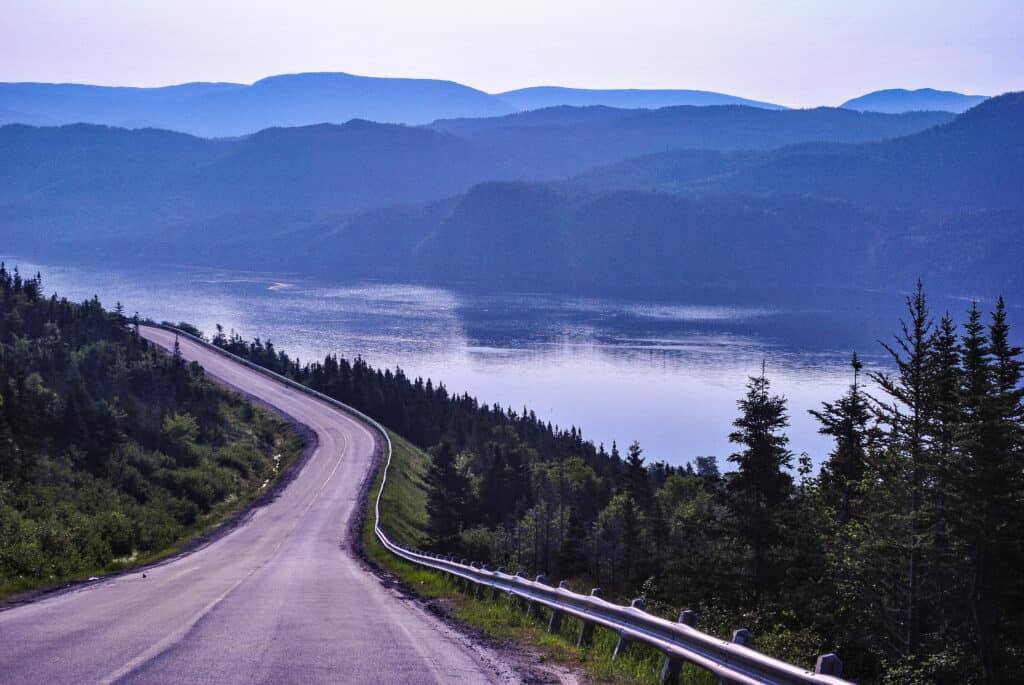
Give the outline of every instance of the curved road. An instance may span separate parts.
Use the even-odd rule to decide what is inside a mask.
[[[108,579],[0,613],[0,682],[10,683],[364,683],[507,682],[516,678],[498,658],[386,588],[352,556],[347,541],[349,519],[360,506],[360,485],[369,472],[375,437],[366,426],[331,407],[183,338],[179,341],[184,358],[200,362],[212,378],[244,391],[308,425],[319,437],[319,446],[296,477],[271,504],[256,508],[247,522],[199,551],[146,570]],[[170,349],[175,335],[159,329],[142,328],[145,338]]]

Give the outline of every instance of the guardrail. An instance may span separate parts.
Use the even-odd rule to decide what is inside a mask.
[[[601,590],[594,588],[588,596],[571,591],[564,580],[556,587],[549,586],[543,574],[531,580],[522,574],[511,575],[502,570],[405,547],[390,540],[380,525],[380,505],[392,458],[392,444],[387,430],[373,418],[335,399],[229,352],[187,332],[165,324],[145,324],[172,332],[218,352],[235,361],[339,409],[376,429],[383,438],[387,452],[381,484],[375,503],[375,534],[379,542],[392,553],[409,562],[445,573],[479,598],[489,589],[491,599],[496,600],[504,595],[525,603],[527,612],[535,613],[540,606],[547,610],[549,631],[560,632],[564,615],[580,620],[581,627],[577,642],[581,646],[590,644],[596,625],[619,635],[614,656],[618,656],[634,642],[650,645],[666,655],[660,677],[663,683],[677,683],[683,662],[689,662],[714,673],[724,682],[752,685],[852,685],[840,677],[843,664],[835,654],[825,654],[818,657],[814,670],[807,670],[765,655],[749,647],[753,635],[746,629],[736,629],[730,642],[696,629],[696,612],[685,610],[681,612],[677,623],[646,613],[643,600],[635,599],[628,607],[601,599]]]

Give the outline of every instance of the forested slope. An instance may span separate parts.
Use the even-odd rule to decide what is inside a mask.
[[[148,560],[214,525],[263,490],[299,454],[298,437],[285,425],[206,379],[201,368],[157,350],[137,335],[120,312],[106,312],[96,299],[79,304],[44,295],[40,278],[25,278],[0,266],[0,595]]]

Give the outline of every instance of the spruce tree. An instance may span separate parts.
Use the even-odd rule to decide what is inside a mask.
[[[459,544],[459,537],[463,527],[463,519],[468,491],[468,482],[456,467],[455,456],[449,443],[443,442],[431,451],[431,460],[425,479],[428,488],[427,501],[428,527],[431,546],[438,551],[457,551]]]
[[[642,511],[649,511],[652,500],[651,486],[641,448],[638,441],[634,441],[629,447],[626,459],[624,463],[623,490],[631,495],[634,501]]]
[[[818,481],[824,501],[835,510],[840,524],[845,523],[851,516],[856,491],[865,474],[868,442],[873,431],[870,426],[872,416],[869,404],[860,382],[860,376],[863,366],[856,353],[853,353],[850,364],[853,372],[853,379],[846,394],[834,403],[824,402],[821,410],[809,410],[820,424],[819,433],[833,437],[835,446],[827,461],[822,465]]]
[[[953,520],[959,551],[967,563],[957,594],[965,600],[975,654],[986,680],[999,680],[999,663],[1005,665],[1008,655],[1000,655],[1000,642],[1011,620],[1021,608],[1019,570],[1022,561],[1020,534],[1021,459],[1022,455],[1021,424],[1021,350],[1010,344],[1004,303],[1000,298],[987,331],[976,304],[971,308],[963,339],[962,421],[958,435],[958,447],[962,457],[957,479],[950,484],[956,494],[957,515]]]
[[[730,503],[737,516],[739,537],[749,546],[751,553],[752,594],[755,604],[759,602],[765,590],[772,584],[775,571],[769,564],[769,552],[781,539],[781,509],[792,489],[792,477],[784,471],[790,464],[793,455],[788,449],[788,439],[782,431],[788,426],[785,397],[769,394],[770,385],[762,366],[762,375],[749,378],[746,396],[737,402],[741,414],[734,422],[735,431],[729,435],[730,441],[746,448],[729,456],[729,460],[738,465],[729,482]]]
[[[900,321],[901,332],[892,344],[881,343],[896,365],[896,375],[884,372],[872,373],[871,378],[888,398],[874,403],[876,418],[889,428],[888,443],[876,462],[877,476],[885,491],[877,493],[875,516],[877,544],[887,546],[892,561],[904,567],[889,586],[890,596],[881,603],[893,613],[885,622],[890,631],[892,650],[896,655],[912,655],[918,651],[921,632],[921,607],[923,567],[930,523],[927,490],[934,467],[930,430],[934,414],[934,325],[929,312],[922,284],[918,281],[915,293],[906,299],[908,318]]]

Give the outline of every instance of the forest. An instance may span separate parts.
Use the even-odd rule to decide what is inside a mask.
[[[149,561],[205,531],[257,495],[301,450],[299,439],[287,426],[205,378],[202,368],[153,347],[138,335],[120,307],[107,312],[96,298],[80,303],[44,296],[41,276],[27,277],[0,264],[0,596]]]
[[[793,455],[787,444],[787,399],[774,393],[765,370],[749,379],[728,438],[736,447],[721,469],[716,457],[700,457],[682,467],[647,462],[640,444],[607,450],[584,439],[580,429],[554,427],[531,412],[482,403],[467,395],[452,395],[440,384],[333,356],[303,365],[259,338],[249,342],[218,327],[213,343],[365,411],[431,453],[428,475],[429,543],[433,549],[556,579],[573,579],[573,587],[602,587],[613,598],[645,597],[650,611],[698,610],[701,628],[723,634],[741,622],[755,634],[757,648],[810,661],[817,652],[834,651],[842,656],[845,676],[861,683],[1011,683],[1024,665],[1024,536],[1024,399],[1022,350],[1012,344],[1006,306],[1001,297],[987,313],[975,302],[958,323],[950,313],[933,314],[919,283],[891,340],[881,343],[891,359],[887,371],[865,372],[856,354],[851,357],[848,392],[812,412],[835,446],[816,472],[809,455]]]

